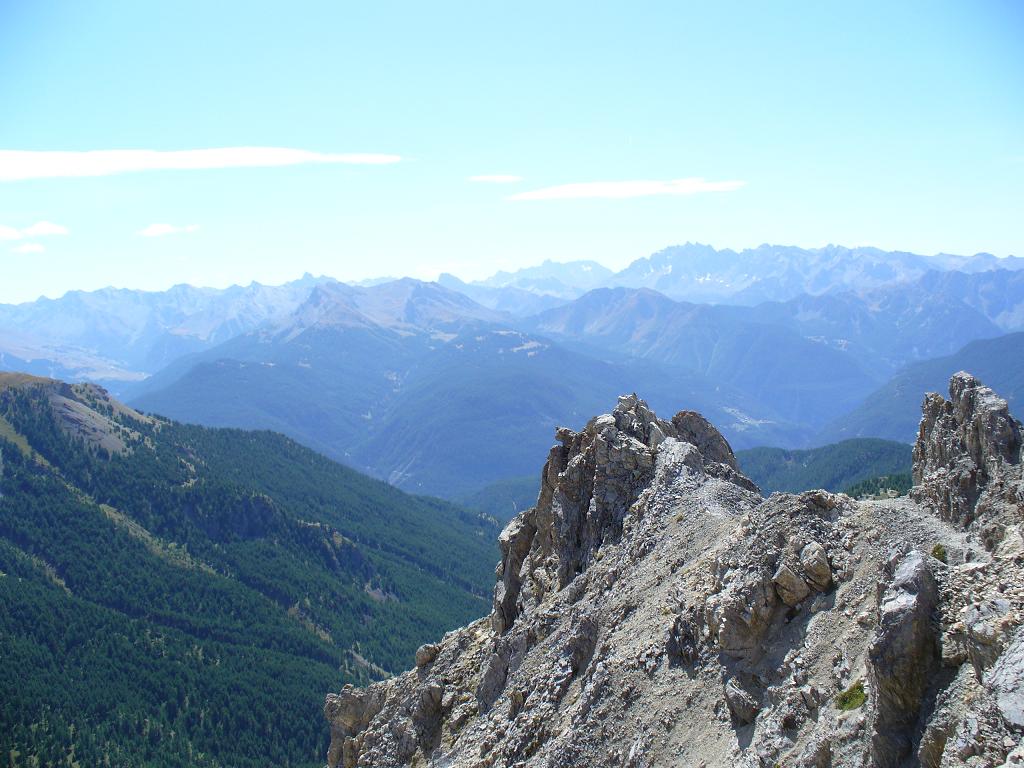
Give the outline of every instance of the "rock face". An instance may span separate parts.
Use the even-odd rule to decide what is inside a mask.
[[[920,552],[912,551],[902,558],[885,590],[878,611],[878,627],[868,651],[868,668],[875,699],[872,715],[872,731],[871,754],[873,764],[879,766],[899,766],[912,752],[912,737],[929,685],[939,666],[938,626],[932,620],[939,598],[937,584],[928,558]]]
[[[764,498],[739,469],[727,441],[699,414],[683,411],[670,420],[659,419],[637,396],[622,397],[613,412],[591,420],[581,432],[561,428],[543,470],[538,504],[511,521],[501,535],[492,614],[417,651],[414,670],[364,689],[328,695],[325,712],[331,727],[330,766],[859,766],[998,766],[1016,759],[1024,732],[1024,541],[1021,537],[1020,428],[1001,400],[965,373],[951,381],[951,399],[928,394],[915,456],[915,498],[864,503],[821,491]],[[944,547],[945,562],[931,555],[937,543]]]
[[[914,498],[935,510],[943,519],[965,527],[976,522],[990,526],[983,541],[990,546],[1001,538],[1005,525],[1014,523],[1014,514],[1024,502],[1024,486],[1021,481],[1022,424],[1009,414],[1007,402],[968,373],[960,372],[951,378],[949,401],[935,393],[926,395],[918,437],[914,450]]]

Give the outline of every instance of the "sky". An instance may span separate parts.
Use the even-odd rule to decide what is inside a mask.
[[[0,303],[109,286],[162,290],[174,284],[282,283],[308,272],[352,280],[387,275],[433,279],[443,270],[470,280],[543,261],[593,259],[615,269],[672,244],[697,241],[734,249],[772,243],[817,247],[831,243],[928,252],[1024,254],[1024,4],[1012,0],[965,2],[652,2],[278,3],[0,1]]]

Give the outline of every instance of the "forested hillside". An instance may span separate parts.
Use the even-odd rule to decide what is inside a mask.
[[[408,495],[332,462],[275,433],[206,429],[143,416],[110,399],[100,388],[0,373],[0,718],[0,751],[8,765],[233,766],[321,766],[327,735],[319,717],[323,692],[348,681],[363,682],[409,665],[418,644],[485,613],[496,553],[494,521],[443,502]]]
[[[911,466],[911,446],[874,438],[859,438],[805,450],[788,450],[780,448],[757,448],[737,452],[737,459],[743,472],[757,483],[764,495],[777,491],[794,493],[819,488],[831,491],[842,491],[857,483],[884,475],[909,473]]]

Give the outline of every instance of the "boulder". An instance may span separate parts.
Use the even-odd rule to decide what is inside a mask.
[[[779,596],[785,604],[791,607],[800,603],[809,595],[810,589],[805,581],[799,576],[786,564],[781,564],[773,575],[772,579]]]
[[[897,768],[913,751],[911,737],[925,693],[940,662],[937,626],[932,619],[939,599],[938,587],[930,566],[931,560],[922,552],[912,551],[901,560],[892,577],[892,582],[884,592],[879,609],[878,627],[868,651],[871,696],[875,697],[871,741],[872,764],[880,768]]]
[[[433,662],[436,658],[440,650],[440,646],[436,644],[424,644],[419,647],[415,654],[415,663],[418,668],[424,667]]]
[[[801,566],[806,576],[807,582],[816,589],[823,592],[828,590],[832,584],[832,572],[826,551],[823,546],[815,541],[811,541],[801,550],[799,558]]]
[[[738,723],[742,725],[752,723],[760,710],[760,691],[752,683],[733,677],[728,680],[724,687],[724,696],[730,711]]]

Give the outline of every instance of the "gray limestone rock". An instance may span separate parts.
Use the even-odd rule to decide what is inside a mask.
[[[902,559],[882,597],[879,613],[878,629],[868,651],[872,693],[875,698],[871,746],[873,764],[879,766],[899,766],[912,751],[911,736],[926,692],[939,663],[938,632],[933,616],[939,600],[938,586],[931,571],[929,559],[922,552],[912,551]]]
[[[811,541],[801,549],[799,558],[801,567],[806,575],[808,583],[819,591],[826,591],[832,586],[832,573],[825,548],[816,541]]]
[[[914,447],[914,499],[929,506],[943,519],[965,527],[980,519],[981,524],[995,522],[998,527],[1020,521],[1024,492],[1021,480],[1021,424],[1009,412],[1007,402],[968,373],[960,372],[951,378],[949,401],[934,392],[926,396],[917,440]],[[1002,537],[997,532],[995,544]]]
[[[432,643],[421,645],[417,650],[415,656],[415,663],[417,667],[424,667],[433,662],[440,650],[440,646]]]
[[[775,588],[783,602],[789,606],[795,606],[803,601],[810,593],[810,589],[805,581],[783,562],[778,568],[772,578]]]
[[[1006,651],[997,660],[986,678],[986,684],[993,692],[998,709],[1006,723],[1014,729],[1024,730],[1024,630],[1019,629]]]
[[[760,710],[760,698],[761,692],[754,681],[733,677],[728,680],[724,687],[724,695],[730,711],[739,724],[745,725],[753,722]]]
[[[418,650],[415,669],[364,689],[347,688],[326,698],[325,713],[332,731],[328,763],[332,768],[485,768],[610,768],[624,765],[763,766],[924,766],[938,768],[1015,765],[1024,728],[1024,546],[1020,473],[1020,427],[1001,400],[965,373],[952,380],[950,401],[929,394],[914,456],[917,485],[912,498],[860,502],[823,491],[763,497],[739,471],[728,443],[700,414],[683,410],[670,421],[661,420],[634,394],[578,431],[561,427],[542,471],[537,505],[519,515],[502,532],[491,614]],[[945,566],[929,554],[938,542],[953,556]]]

